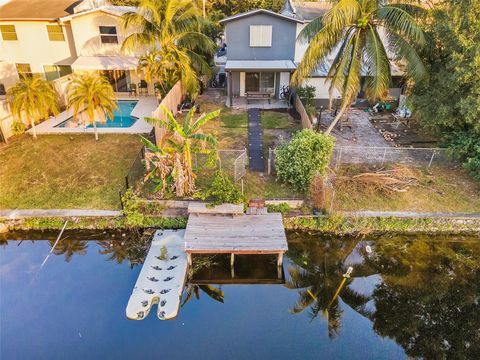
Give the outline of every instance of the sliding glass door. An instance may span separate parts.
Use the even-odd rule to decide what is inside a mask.
[[[100,70],[100,74],[108,79],[113,88],[115,92],[128,92],[130,81],[130,72],[123,70]]]
[[[245,92],[261,92],[270,93],[275,95],[275,72],[247,72],[245,78]]]

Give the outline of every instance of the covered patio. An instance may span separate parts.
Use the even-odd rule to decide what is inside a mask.
[[[108,79],[116,93],[131,93],[137,95],[143,95],[154,94],[153,84],[148,84],[142,80],[138,71],[138,58],[130,56],[79,56],[72,65],[72,69],[76,72],[89,71],[97,71]]]
[[[271,109],[287,107],[286,103],[282,100],[282,90],[289,86],[291,73],[296,69],[295,63],[291,60],[227,60],[225,68],[228,78],[227,98],[226,105],[231,107],[235,106],[244,108],[259,107],[267,109]]]

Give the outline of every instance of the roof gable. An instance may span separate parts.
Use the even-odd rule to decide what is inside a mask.
[[[221,24],[226,23],[247,17],[259,14],[264,14],[284,19],[284,20],[291,21],[299,23],[303,23],[303,20],[289,16],[277,13],[274,12],[269,10],[263,9],[256,9],[228,17],[223,19],[218,22],[223,23]]]
[[[103,12],[115,16],[120,17],[129,12],[133,12],[137,11],[137,7],[125,6],[102,6],[100,7],[80,12],[60,18],[61,21],[69,21],[74,18],[91,14],[98,12]]]

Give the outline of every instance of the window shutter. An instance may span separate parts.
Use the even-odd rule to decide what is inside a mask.
[[[250,47],[272,47],[272,25],[250,25]]]

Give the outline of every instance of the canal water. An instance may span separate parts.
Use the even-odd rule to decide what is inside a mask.
[[[467,237],[391,236],[350,239],[326,237],[318,234],[288,233],[289,251],[285,260],[283,274],[279,280],[274,259],[267,256],[237,257],[233,279],[228,257],[219,256],[194,258],[194,268],[184,293],[179,316],[173,321],[160,321],[156,316],[156,307],[144,321],[129,321],[125,315],[125,308],[141,267],[148,245],[148,235],[92,232],[66,232],[49,259],[41,266],[55,241],[56,233],[10,233],[0,238],[0,359],[350,359],[454,358],[459,359],[480,359],[480,239]]]

